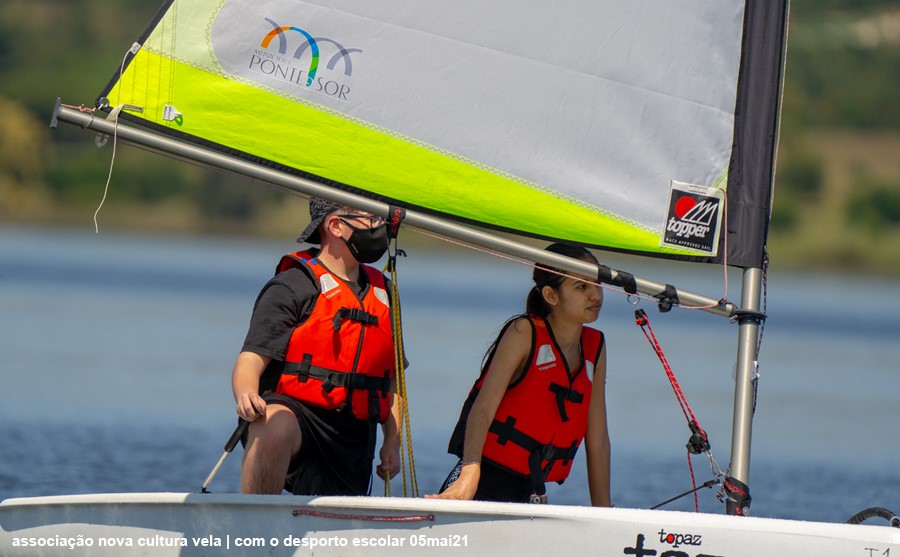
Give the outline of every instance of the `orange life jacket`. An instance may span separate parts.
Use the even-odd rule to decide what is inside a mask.
[[[358,298],[342,279],[331,273],[308,252],[303,251],[284,256],[278,266],[278,272],[303,265],[316,278],[319,294],[307,319],[295,328],[288,343],[282,373],[275,392],[293,397],[315,407],[334,409],[349,406],[354,417],[361,420],[384,422],[389,414],[391,404],[390,387],[394,374],[395,358],[388,297],[383,274],[368,265],[360,265],[361,272],[366,272],[368,284]]]
[[[569,474],[573,459],[586,433],[592,388],[591,378],[604,342],[603,333],[587,326],[582,328],[581,343],[584,359],[577,369],[570,371],[549,326],[544,319],[533,315],[526,316],[533,327],[531,355],[523,375],[508,387],[496,411],[488,432],[482,454],[483,458],[513,472],[531,477],[536,489],[543,494],[543,481],[563,482]],[[462,456],[465,427],[469,411],[489,371],[493,354],[491,355],[469,395],[450,444],[450,452]]]

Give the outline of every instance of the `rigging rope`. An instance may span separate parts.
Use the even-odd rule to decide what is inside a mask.
[[[406,256],[405,252],[396,248],[396,232],[399,222],[392,227],[391,235],[394,245],[394,251],[390,253],[385,270],[390,272],[392,325],[394,341],[397,388],[397,393],[400,398],[400,415],[399,434],[401,438],[401,475],[403,483],[403,496],[419,497],[419,492],[415,467],[406,384],[404,355],[402,334],[401,311],[396,260],[398,256]],[[391,496],[390,477],[385,477],[385,496]],[[407,483],[407,474],[409,479],[409,491]],[[407,470],[407,459],[409,464]]]
[[[111,111],[107,119],[112,119],[114,123],[112,152],[107,179],[104,188],[103,194],[98,206],[95,211],[93,217],[95,228],[95,234],[99,234],[98,216],[107,198],[116,157],[118,133],[118,117],[124,104],[120,103],[120,105]],[[124,55],[120,66],[117,95],[121,96],[121,77],[124,72],[125,65],[129,55],[135,54],[140,47],[137,43],[134,43],[130,49]],[[105,139],[102,143],[98,143],[98,146],[105,144]]]
[[[646,312],[638,307],[635,311],[635,322],[641,329],[663,366],[664,370],[691,431],[691,437],[686,445],[688,465],[693,489],[685,494],[693,493],[696,512],[699,512],[699,503],[697,491],[703,487],[707,487],[708,481],[702,487],[697,487],[690,454],[706,454],[709,462],[711,472],[715,477],[714,483],[719,483],[719,479],[725,475],[714,458],[711,452],[707,433],[700,425],[689,404],[653,330]],[[665,502],[673,501],[677,497]]]
[[[654,350],[661,362],[675,394],[682,411],[690,426],[693,433],[689,449],[693,447],[701,447],[705,444],[708,448],[708,442],[706,433],[699,425],[693,412],[678,382],[655,334],[649,322],[649,318],[644,310],[639,308],[635,312],[636,324],[640,326],[642,331]]]
[[[758,334],[754,360],[755,366],[752,382],[753,394],[752,415],[755,415],[758,400],[759,368],[758,362],[759,362],[763,337],[765,330],[766,320],[762,320]],[[766,245],[763,249],[762,280],[762,313],[767,315],[767,277],[769,265],[769,256]]]

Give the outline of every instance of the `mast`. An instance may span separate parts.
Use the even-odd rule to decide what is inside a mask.
[[[749,512],[750,499],[749,484],[749,471],[752,424],[755,402],[755,381],[757,377],[757,347],[760,322],[766,318],[760,311],[760,296],[762,277],[762,270],[758,268],[747,268],[743,272],[741,309],[734,312],[739,324],[736,374],[734,400],[730,475],[726,480],[725,490],[728,495],[726,502],[726,514],[746,516]]]
[[[759,328],[766,317],[760,310],[760,299],[768,224],[773,194],[785,67],[790,0],[767,1],[761,0],[747,0],[744,18],[744,40],[750,45],[742,51],[741,72],[739,81],[735,127],[736,146],[729,177],[729,196],[731,224],[745,240],[737,248],[737,253],[728,253],[728,261],[744,268],[741,307],[734,313],[739,324],[733,419],[730,475],[725,481],[726,513],[736,515],[748,515],[751,500],[749,485],[750,448],[756,389]]]

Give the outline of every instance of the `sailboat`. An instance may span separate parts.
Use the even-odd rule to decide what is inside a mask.
[[[165,155],[234,172],[294,194],[325,198],[400,221],[404,227],[558,269],[656,301],[661,309],[694,308],[739,323],[731,450],[722,515],[639,509],[497,503],[389,497],[310,497],[199,493],[138,493],[19,498],[0,502],[0,549],[5,556],[42,555],[459,555],[576,553],[637,556],[900,555],[900,529],[879,524],[838,524],[754,517],[751,512],[750,449],[760,328],[766,317],[760,303],[773,189],[787,33],[788,0],[720,0],[716,2],[575,0],[553,5],[515,0],[417,0],[166,0],[143,35],[124,52],[121,64],[92,107],[56,104],[52,125],[62,122]],[[559,241],[653,258],[742,268],[742,297],[738,303],[544,251],[534,240]],[[857,521],[877,515],[897,527],[900,519],[884,509],[874,509]]]

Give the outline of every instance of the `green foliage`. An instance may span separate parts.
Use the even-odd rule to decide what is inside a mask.
[[[15,65],[14,50],[15,46],[19,40],[17,30],[8,22],[0,19],[0,75],[8,73]]]
[[[97,95],[117,69],[127,49],[144,31],[161,4],[161,0],[4,0],[0,6],[0,98],[4,95],[17,101],[16,110],[31,112],[30,129],[44,129],[57,95],[66,103],[92,106]],[[249,222],[258,216],[264,207],[279,203],[283,195],[268,188],[248,186],[246,180],[177,162],[162,161],[157,154],[148,156],[120,146],[114,163],[109,195],[111,199],[149,207],[175,201],[190,204],[201,218]],[[111,143],[100,151],[93,145],[93,134],[86,135],[63,126],[52,134],[57,156],[46,157],[38,179],[43,179],[47,191],[56,203],[68,206],[95,205],[102,196],[112,158]]]
[[[856,12],[877,10],[892,7],[900,7],[900,0],[791,0],[791,9],[793,13],[801,14],[801,16],[807,16],[811,14],[819,14],[824,12],[845,11],[852,11]]]
[[[788,126],[797,124],[803,127],[839,127],[878,130],[900,130],[900,106],[896,101],[900,85],[900,38],[896,29],[899,1],[888,2],[833,0],[822,3],[807,1],[793,4],[785,80],[784,117]]]
[[[67,103],[92,105],[97,95],[121,62],[123,55],[134,40],[138,38],[151,19],[159,4],[153,1],[135,0],[119,0],[115,2],[96,0],[3,0],[0,5],[0,95],[14,99],[24,105],[45,122],[56,97],[62,97]]]
[[[863,179],[850,197],[847,207],[847,218],[852,223],[861,225],[872,232],[880,232],[887,228],[900,227],[900,181],[894,182],[888,182],[881,180]]]
[[[223,172],[206,172],[197,176],[198,180],[191,187],[188,192],[189,197],[202,216],[212,219],[248,223],[258,216],[262,208],[267,205],[276,204],[283,195],[268,187],[258,184],[252,184]]]
[[[17,103],[0,96],[0,218],[9,215],[24,216],[40,205],[42,196],[43,162],[51,150],[46,130],[36,125],[32,116]]]
[[[776,232],[788,232],[796,228],[798,221],[798,213],[796,203],[793,202],[786,198],[778,200],[773,207],[770,222],[770,229]]]
[[[819,199],[824,186],[826,170],[822,158],[808,149],[793,134],[788,134],[781,148],[776,175],[776,188],[775,199],[770,221],[770,228],[776,232],[794,230],[800,221],[799,213],[801,207]]]
[[[822,190],[825,177],[825,171],[824,164],[820,157],[802,150],[798,151],[789,150],[786,155],[780,160],[776,177],[779,190],[779,195],[783,193],[795,197],[800,197],[806,199],[816,198]]]
[[[105,179],[107,169],[104,161],[95,156],[70,160],[66,159],[62,164],[49,164],[45,172],[45,184],[55,200],[59,203],[99,200],[102,192],[103,183],[100,181]]]

